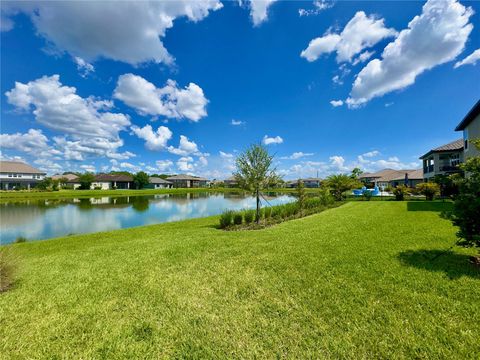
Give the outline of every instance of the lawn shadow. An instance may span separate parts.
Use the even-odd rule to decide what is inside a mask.
[[[429,250],[423,249],[421,250],[409,250],[402,252],[398,255],[398,258],[402,264],[435,272],[443,272],[451,279],[455,279],[466,276],[480,280],[480,268],[471,263],[470,256],[463,254],[459,254],[449,250]]]
[[[408,201],[407,204],[407,210],[410,211],[429,211],[436,212],[449,211],[451,210],[453,205],[451,202],[437,201]]]

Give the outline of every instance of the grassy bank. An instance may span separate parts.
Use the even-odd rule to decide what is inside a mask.
[[[316,215],[283,223],[264,230],[227,232],[216,229],[217,217],[14,245],[19,261],[19,279],[13,289],[0,295],[0,352],[4,358],[269,358],[278,357],[301,358],[422,358],[474,359],[480,357],[480,306],[480,271],[468,263],[468,255],[476,252],[471,249],[455,248],[434,260],[430,260],[455,242],[455,228],[437,215],[441,206],[423,202],[388,202],[352,202]]]

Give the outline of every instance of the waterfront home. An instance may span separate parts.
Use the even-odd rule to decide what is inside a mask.
[[[457,131],[463,131],[463,152],[464,158],[466,161],[469,157],[476,156],[480,156],[480,152],[472,143],[471,145],[471,140],[480,139],[480,99],[467,114],[454,130]]]
[[[395,187],[399,185],[406,185],[410,187],[415,187],[418,183],[423,182],[423,169],[412,169],[396,170],[387,168],[373,173],[364,173],[359,176],[359,180],[365,183],[368,183],[381,188],[391,187]]]
[[[131,175],[121,174],[97,174],[95,178],[91,185],[91,189],[100,189],[104,190],[115,189],[132,189],[136,187],[133,182],[133,178]]]
[[[444,145],[440,146],[429,151],[419,158],[423,161],[424,182],[425,181],[433,180],[436,175],[449,175],[462,172],[459,166],[464,160],[464,143],[463,139],[459,139]]]
[[[195,176],[180,174],[181,175],[176,175],[168,177],[166,180],[172,183],[174,188],[191,188],[206,187],[208,184],[208,179],[203,178]]]
[[[146,188],[155,189],[173,188],[173,183],[159,177],[150,177],[149,179],[150,183],[146,186]]]
[[[66,188],[77,189],[79,188],[81,184],[78,180],[78,176],[76,174],[72,173],[67,173],[63,174],[60,174],[54,175],[50,178],[53,180],[57,180],[61,181],[61,185]]]
[[[315,178],[311,177],[313,178],[307,178],[295,180],[288,181],[285,183],[285,187],[288,188],[296,188],[299,182],[302,181],[304,185],[304,187],[309,188],[319,188],[321,185],[322,179],[320,178]]]
[[[225,179],[223,183],[224,183],[225,187],[234,188],[234,187],[238,187],[238,182],[234,176],[228,177],[230,178]]]
[[[36,186],[36,184],[44,179],[46,175],[46,173],[22,162],[12,161],[0,161],[0,190],[29,189]]]

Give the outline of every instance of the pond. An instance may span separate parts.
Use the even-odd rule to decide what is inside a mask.
[[[208,193],[188,193],[186,194],[168,194],[141,196],[135,196],[56,199],[15,200],[0,202],[0,226],[1,230],[0,243],[5,244],[14,242],[18,237],[23,237],[30,241],[83,233],[90,233],[194,218],[203,217],[220,214],[226,209],[237,210],[255,207],[255,198],[239,193],[212,194]],[[291,196],[271,193],[266,196],[262,203],[269,205],[275,205],[289,202],[295,199]]]

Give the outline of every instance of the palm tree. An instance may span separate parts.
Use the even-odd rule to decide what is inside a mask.
[[[235,179],[242,188],[253,192],[256,197],[256,222],[259,223],[260,217],[260,192],[278,182],[279,178],[272,166],[274,156],[269,154],[267,149],[262,144],[255,144],[250,146],[247,150],[238,156],[236,160],[236,166],[237,170],[234,174]]]
[[[330,189],[332,194],[338,202],[344,199],[344,193],[349,190],[351,190],[359,186],[358,180],[354,179],[347,175],[343,174],[336,175],[330,175],[326,180],[326,184]]]

